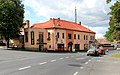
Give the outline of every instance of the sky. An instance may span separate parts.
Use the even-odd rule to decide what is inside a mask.
[[[24,5],[25,11],[24,16],[24,20],[30,20],[30,26],[31,26],[36,23],[41,23],[47,21],[51,18],[60,18],[60,19],[69,21],[74,22],[75,20],[75,6],[77,10],[77,22],[79,23],[81,20],[82,25],[90,29],[95,32],[96,32],[96,38],[104,38],[105,32],[108,30],[109,26],[109,19],[110,15],[108,15],[109,10],[110,12],[109,6],[110,8],[111,2],[110,4],[106,4],[106,0],[22,0],[22,2]]]

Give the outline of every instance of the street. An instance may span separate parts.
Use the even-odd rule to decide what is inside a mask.
[[[0,75],[120,75],[120,66],[119,68],[120,59],[111,58],[109,55],[107,55],[100,57],[86,56],[86,53],[51,53],[33,52],[20,51],[10,50],[6,50],[0,49]],[[109,53],[115,53],[118,51],[112,51]]]

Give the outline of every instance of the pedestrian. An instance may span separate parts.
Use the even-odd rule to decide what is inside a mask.
[[[109,52],[109,49],[107,47],[106,51]]]

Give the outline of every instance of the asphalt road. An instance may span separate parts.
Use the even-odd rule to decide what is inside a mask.
[[[108,56],[110,55],[106,55],[101,57],[96,57],[86,56],[86,53],[48,53],[32,52],[16,51],[6,50],[2,50],[1,48],[0,53],[0,75],[120,75],[120,69],[119,67],[120,59],[115,59]],[[116,51],[112,51],[114,52],[110,52],[110,54],[118,52]]]

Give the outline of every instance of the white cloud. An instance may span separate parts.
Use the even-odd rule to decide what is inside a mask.
[[[31,8],[35,13],[34,15],[39,16],[43,16],[47,18],[47,20],[52,17],[59,17],[65,20],[72,21],[74,21],[74,18],[75,14],[74,16],[75,5],[77,8],[78,22],[81,21],[82,21],[82,24],[84,24],[88,26],[89,24],[90,28],[91,28],[97,32],[97,34],[101,34],[99,36],[102,34],[100,33],[105,34],[106,30],[108,27],[108,22],[109,16],[106,14],[109,12],[109,8],[105,1],[107,0],[99,0],[101,1],[95,0],[67,0],[69,1],[63,0],[51,0],[53,1],[49,0],[23,0],[24,5]],[[105,30],[100,31],[102,30],[99,28],[96,30],[96,27],[101,27],[105,27]],[[29,14],[27,10],[26,13],[27,14]],[[104,35],[100,36],[103,37],[103,36]],[[33,15],[32,13],[31,15]],[[103,31],[105,32],[102,32]]]
[[[25,10],[24,16],[25,15],[30,15],[30,14],[29,10]]]

